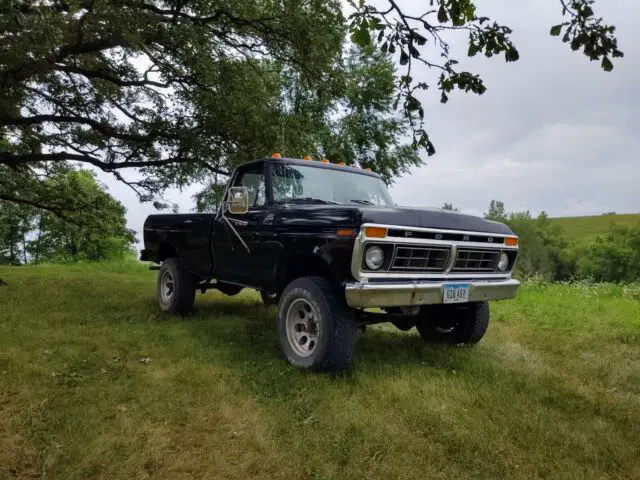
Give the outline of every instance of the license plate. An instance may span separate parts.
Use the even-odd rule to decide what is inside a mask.
[[[452,303],[467,303],[469,300],[469,295],[470,285],[467,283],[453,283],[451,284],[445,284],[443,287],[443,303],[447,304]]]

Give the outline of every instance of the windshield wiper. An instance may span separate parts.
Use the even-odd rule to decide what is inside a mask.
[[[299,197],[297,198],[286,199],[284,203],[303,202],[309,202],[327,204],[341,205],[340,202],[333,201],[331,200],[327,200],[310,197]]]
[[[372,202],[367,200],[361,199],[354,199],[350,200],[350,201],[357,204],[370,205],[374,205],[376,204]]]

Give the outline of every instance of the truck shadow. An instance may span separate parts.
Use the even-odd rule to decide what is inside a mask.
[[[259,298],[213,296],[209,298],[203,298],[197,304],[194,314],[185,318],[186,324],[191,324],[193,334],[201,341],[216,348],[220,361],[244,364],[250,363],[271,363],[284,370],[291,368],[281,354],[277,335],[276,324],[277,311],[275,307],[266,307]],[[436,365],[442,368],[455,368],[448,353],[452,350],[467,350],[454,347],[433,346],[425,344],[414,329],[408,332],[404,332],[397,330],[389,324],[368,327],[366,333],[358,335],[354,360],[354,370],[376,368],[383,366],[391,368],[406,364]]]

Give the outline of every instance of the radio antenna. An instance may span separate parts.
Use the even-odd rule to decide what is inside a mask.
[[[281,146],[280,150],[286,157],[286,150],[285,139],[284,120],[285,119],[281,118]]]

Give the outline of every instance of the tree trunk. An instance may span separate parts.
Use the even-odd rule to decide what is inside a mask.
[[[23,263],[26,265],[28,263],[27,252],[27,247],[26,232],[23,232],[22,238],[23,258]]]
[[[35,264],[38,264],[40,257],[41,240],[42,232],[42,214],[40,214],[38,220],[38,231],[36,240],[35,244],[34,261]]]

